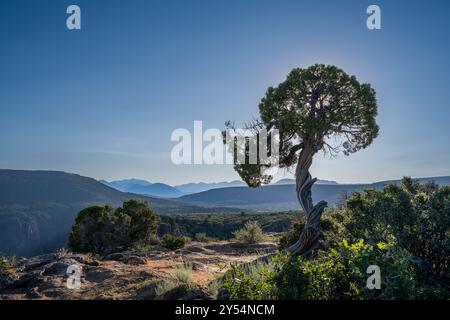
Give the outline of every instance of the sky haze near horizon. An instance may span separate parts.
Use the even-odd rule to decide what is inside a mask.
[[[240,179],[230,165],[173,165],[170,158],[171,148],[176,144],[169,139],[172,131],[178,128],[193,130],[193,120],[202,120],[204,128],[223,128],[225,120],[234,120],[238,125],[258,115],[258,104],[268,87],[278,85],[294,67],[309,67],[315,63],[333,64],[375,87],[378,100],[380,135],[368,148],[348,157],[341,154],[335,160],[318,153],[311,169],[313,176],[343,183],[370,182],[400,178],[405,175],[417,177],[450,175],[450,108],[448,100],[450,73],[450,2],[446,1],[277,1],[273,0],[181,1],[120,1],[116,0],[26,1],[0,1],[0,151],[0,168],[60,170],[106,180],[137,178],[172,184],[234,180]],[[66,27],[66,8],[71,4],[79,4],[82,14],[82,30],[70,32]],[[382,29],[370,31],[366,26],[366,9],[372,3],[381,7]]]

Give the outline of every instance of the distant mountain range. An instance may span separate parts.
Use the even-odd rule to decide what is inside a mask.
[[[285,178],[287,179],[282,179],[272,184],[278,185],[289,184],[295,184],[295,179],[291,179]],[[335,181],[325,180],[318,179],[316,182],[317,185],[335,185],[339,184]]]
[[[100,180],[100,182],[108,186],[116,189],[123,192],[133,193],[138,194],[151,196],[165,198],[176,198],[186,194],[175,188],[169,185],[162,183],[151,183],[147,181],[143,180],[133,179],[127,179],[125,180],[121,180],[113,181],[109,182],[104,180]]]
[[[190,183],[171,186],[164,183],[152,183],[144,180],[134,179],[127,179],[123,180],[110,181],[102,180],[98,180],[102,183],[123,192],[128,192],[164,198],[176,198],[185,195],[220,188],[242,186],[246,186],[245,182],[239,181],[208,183],[201,182],[199,183]]]
[[[152,184],[148,181],[133,179],[108,182],[102,182],[123,191],[168,198],[177,198],[172,200],[185,204],[187,203],[204,207],[227,207],[236,208],[236,210],[273,211],[300,210],[300,207],[295,194],[295,179],[282,179],[269,185],[258,188],[248,188],[244,182],[240,181],[209,183],[191,183],[172,186],[160,183]],[[335,181],[318,179],[313,188],[313,201],[326,200],[330,206],[335,206],[343,194],[348,194],[370,188],[380,189],[388,183],[399,183],[400,180],[383,181],[370,184],[340,184]],[[427,178],[418,178],[419,182],[424,183],[433,180],[440,185],[450,185],[450,177],[431,177]]]
[[[297,200],[293,180],[289,180],[258,188],[238,187],[215,189],[189,195],[183,196],[177,199],[181,202],[204,206],[223,206],[256,211],[276,211],[299,210],[300,206]],[[383,181],[370,184],[339,184],[332,181],[324,181],[317,183],[313,186],[312,195],[315,202],[322,200],[327,201],[330,207],[335,206],[337,202],[343,195],[372,188],[379,190],[385,185],[391,183],[399,183],[401,180],[392,180],[388,181]],[[416,179],[421,183],[425,183],[429,181],[434,181],[440,185],[450,185],[450,177],[432,177]]]
[[[111,187],[123,192],[126,192],[136,186],[148,186],[152,184],[147,181],[138,179],[126,179],[124,180],[118,180],[109,182],[105,180],[101,180],[98,182],[100,182]]]
[[[236,180],[234,181],[226,182],[206,183],[202,182],[198,183],[191,183],[176,185],[175,188],[186,194],[189,194],[201,192],[213,189],[231,187],[246,186],[245,182],[240,181]]]
[[[236,180],[228,182],[219,182],[207,183],[203,182],[195,183],[189,183],[172,186],[162,183],[151,183],[145,180],[133,179],[126,179],[107,182],[109,181],[104,180],[100,180],[100,182],[111,187],[123,192],[128,192],[164,198],[177,198],[185,195],[197,193],[215,189],[234,187],[245,187],[246,185],[244,182]],[[295,179],[282,179],[272,184],[274,185],[283,184],[295,184]],[[337,185],[338,183],[334,181],[324,180],[319,180],[315,183],[319,184],[332,185]]]

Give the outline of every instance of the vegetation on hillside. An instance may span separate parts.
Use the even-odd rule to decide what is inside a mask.
[[[196,241],[208,243],[209,242],[217,241],[218,239],[211,237],[206,235],[206,233],[196,233],[195,235],[195,239]]]
[[[10,260],[6,259],[8,258],[2,257],[0,255],[0,275],[7,273],[11,268],[12,267],[11,264]]]
[[[185,236],[177,236],[170,234],[166,234],[160,239],[160,244],[164,247],[171,250],[175,250],[183,248],[189,241],[189,238]]]
[[[256,213],[248,213],[242,212],[240,213],[216,214],[196,214],[174,215],[167,216],[161,214],[160,219],[159,235],[162,236],[166,233],[171,233],[177,235],[185,235],[194,239],[196,238],[196,234],[204,234],[208,237],[212,237],[221,240],[227,240],[234,237],[233,232],[242,228],[248,221],[256,221],[264,232],[287,232],[298,215],[297,212]]]
[[[191,238],[204,242],[210,242],[216,240],[227,240],[235,237],[240,242],[259,242],[264,239],[263,232],[280,232],[288,230],[295,213],[250,214],[243,212],[239,214],[193,214],[181,216],[156,216],[146,202],[131,200],[124,203],[121,208],[115,209],[107,205],[89,207],[79,212],[69,238],[69,249],[75,252],[84,252],[104,254],[132,249],[139,249],[158,244],[172,250],[183,248]]]
[[[228,292],[230,298],[241,299],[266,299],[270,298],[283,299],[450,299],[450,273],[449,269],[450,255],[450,187],[446,186],[438,188],[434,185],[421,185],[409,178],[405,178],[400,186],[388,185],[380,191],[367,190],[363,193],[355,193],[348,200],[345,208],[332,210],[324,220],[325,228],[320,250],[309,260],[299,257],[293,259],[287,255],[279,255],[255,270],[235,268],[226,275],[222,285]],[[381,289],[368,289],[366,285],[369,276],[366,272],[370,264],[379,266],[381,273]],[[291,236],[284,239],[285,245],[298,238]],[[301,230],[299,225],[294,233]]]

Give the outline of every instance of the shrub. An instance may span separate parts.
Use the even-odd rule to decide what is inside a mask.
[[[267,292],[280,299],[450,299],[450,270],[449,266],[450,252],[450,186],[438,187],[432,183],[422,185],[409,178],[405,178],[400,185],[388,185],[379,191],[371,190],[353,194],[342,209],[335,209],[325,212],[321,224],[323,235],[319,251],[313,260],[306,260],[299,257],[293,260],[286,255],[278,255],[272,262],[272,272],[255,274],[246,272],[242,269],[233,270],[235,277],[241,281],[234,281],[232,277],[227,277],[224,285],[229,292],[231,298],[250,299],[264,288],[271,288]],[[379,265],[381,273],[381,290],[368,290],[366,284],[368,276],[366,270],[369,265]],[[285,235],[280,243],[280,247],[285,248],[297,240],[302,230],[302,224],[298,223],[291,232]]]
[[[260,263],[249,269],[234,266],[225,276],[221,286],[228,291],[229,299],[311,299],[315,300],[356,299],[410,299],[421,298],[421,289],[415,276],[410,254],[406,251],[396,249],[384,244],[380,244],[374,247],[361,241],[351,245],[344,241],[334,248],[326,251],[321,251],[318,257],[313,260],[306,260],[300,257],[292,261],[287,254],[275,256],[270,263]],[[381,290],[369,290],[366,285],[368,276],[366,270],[369,265],[378,265],[381,270]]]
[[[157,227],[157,217],[147,203],[142,201],[131,200],[124,203],[122,207],[114,210],[111,206],[95,206],[87,208],[79,212],[71,232],[68,245],[71,250],[75,252],[86,252],[102,254],[126,250],[138,246],[144,246],[155,242]]]
[[[220,290],[223,288],[223,280],[219,278],[218,278],[209,283],[208,288],[207,286],[207,291],[211,293],[213,296],[217,298]]]
[[[287,261],[279,266],[276,278],[278,299],[312,299],[316,300],[371,299],[410,299],[418,298],[418,293],[414,291],[417,281],[415,277],[410,254],[404,250],[399,250],[381,243],[376,247],[366,244],[362,241],[351,245],[344,241],[334,248],[322,252],[316,259],[308,261],[299,257],[294,261]],[[369,290],[366,285],[368,276],[366,272],[369,265],[378,265],[381,270],[381,290]]]
[[[324,213],[321,220],[321,227],[323,235],[319,242],[319,248],[324,250],[340,241],[347,238],[348,234],[345,229],[345,224],[347,216],[343,214],[343,210],[333,209],[327,209]],[[282,250],[287,248],[295,243],[299,239],[304,227],[304,221],[296,221],[292,226],[291,230],[285,233],[280,239],[279,245],[279,249]]]
[[[183,263],[174,267],[171,279],[166,280],[156,285],[155,292],[156,298],[163,299],[169,299],[171,300],[180,298],[189,292],[198,288],[193,282],[192,275],[192,265],[189,263]]]
[[[262,230],[257,222],[253,221],[251,222],[247,222],[242,229],[238,230],[233,233],[236,240],[236,241],[247,244],[253,244],[261,242],[263,242],[266,238]]]
[[[208,243],[209,242],[217,241],[218,240],[212,237],[207,236],[206,233],[196,233],[195,235],[195,239],[196,241]]]
[[[183,236],[176,236],[169,234],[167,234],[162,237],[161,241],[160,241],[162,246],[168,248],[166,249],[175,250],[180,249],[184,247],[188,242],[189,240],[187,237]]]
[[[180,265],[177,265],[174,269],[174,277],[178,282],[185,283],[192,283],[192,271],[193,273],[192,265],[188,263],[184,263]]]
[[[280,239],[279,244],[279,249],[282,250],[287,248],[293,244],[299,239],[300,235],[303,230],[304,226],[304,222],[295,222],[292,227],[290,231],[285,233]]]
[[[11,262],[9,259],[5,258],[0,256],[0,274],[4,274],[9,272],[12,267]]]
[[[409,251],[417,261],[415,265],[418,277],[430,286],[437,287],[445,287],[446,293],[450,291],[450,200],[450,187],[446,186],[438,188],[427,185],[421,185],[409,178],[404,178],[401,185],[388,185],[380,191],[368,190],[362,194],[356,193],[348,200],[348,207],[345,213],[345,228],[348,234],[348,238],[353,241],[360,238],[366,239],[369,243],[384,242],[389,242]]]
[[[279,232],[288,231],[292,220],[299,214],[296,212],[278,212],[274,213],[247,213],[243,216],[239,214],[229,213],[216,213],[211,215],[201,214],[165,215],[160,215],[160,220],[164,228],[159,228],[160,237],[167,233],[177,234],[181,234],[194,238],[197,233],[203,233],[210,237],[216,238],[220,240],[228,240],[233,238],[233,232],[242,228],[249,221],[257,221],[264,232]]]
[[[157,284],[155,288],[155,293],[156,297],[160,299],[163,298],[165,294],[176,287],[177,287],[177,283],[175,281],[171,280],[166,280]]]
[[[276,298],[275,275],[273,265],[272,263],[256,262],[245,267],[232,265],[230,270],[225,275],[222,280],[221,287],[227,291],[229,295],[229,299],[246,300],[267,300]]]

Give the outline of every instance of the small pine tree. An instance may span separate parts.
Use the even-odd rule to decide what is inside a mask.
[[[255,221],[248,221],[243,228],[233,233],[236,240],[236,241],[247,244],[253,244],[261,242],[265,240],[266,238],[261,228],[257,222]]]

